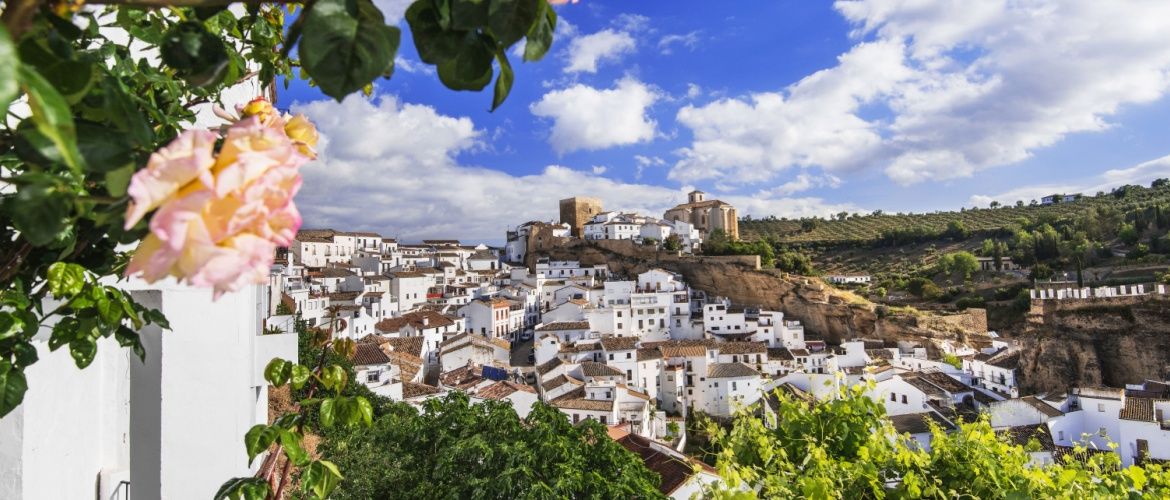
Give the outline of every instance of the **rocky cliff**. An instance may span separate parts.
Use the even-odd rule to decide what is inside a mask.
[[[1103,385],[1115,387],[1166,376],[1166,368],[1170,363],[1170,300],[1163,296],[1146,296],[1090,299],[1034,301],[1023,332],[1019,337],[1022,348],[1021,362],[1022,388],[1026,391],[1062,390],[1075,385]]]
[[[787,318],[802,321],[807,334],[821,337],[833,344],[856,338],[880,339],[892,342],[903,340],[919,341],[932,351],[936,348],[936,342],[948,340],[986,342],[986,317],[981,310],[946,316],[922,314],[880,314],[875,305],[859,297],[832,288],[817,279],[790,275],[774,270],[758,270],[751,259],[737,258],[679,256],[633,245],[629,242],[568,240],[540,249],[537,253],[554,259],[577,260],[586,265],[607,264],[612,273],[631,277],[652,268],[658,267],[679,273],[692,288],[703,291],[710,295],[727,297],[735,304],[754,305],[784,312]]]

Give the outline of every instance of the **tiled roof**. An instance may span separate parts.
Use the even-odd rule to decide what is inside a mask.
[[[406,399],[429,395],[437,394],[442,392],[442,390],[436,387],[430,385],[404,381],[403,384],[403,397]]]
[[[638,361],[644,361],[651,360],[662,359],[662,354],[660,350],[656,348],[641,348],[636,351],[636,356]]]
[[[767,352],[769,360],[786,361],[790,361],[795,360],[795,358],[790,351],[786,348],[768,348]]]
[[[760,376],[759,372],[745,364],[741,363],[715,363],[708,366],[708,378],[730,378],[737,377]]]
[[[1056,408],[1046,403],[1035,396],[1030,395],[1020,398],[1021,401],[1031,406],[1045,415],[1049,417],[1056,417],[1064,414],[1057,408]]]
[[[425,276],[422,272],[414,271],[399,271],[391,273],[393,278],[401,279],[408,278],[424,278]]]
[[[792,356],[806,357],[810,355],[808,350],[804,349],[790,349],[790,352]]]
[[[737,341],[735,342],[728,342],[722,343],[717,346],[721,354],[738,354],[761,353],[767,352],[767,345],[763,342],[749,342]]]
[[[547,391],[551,390],[566,384],[582,385],[583,382],[569,376],[563,374],[546,381],[540,385]]]
[[[540,365],[536,366],[536,371],[541,374],[549,373],[549,372],[565,363],[558,357],[554,357],[554,358]]]
[[[382,347],[383,351],[390,359],[391,363],[399,367],[401,372],[400,377],[405,381],[409,381],[414,380],[418,373],[422,368],[423,361],[419,357],[406,352],[396,351],[392,351],[386,352],[386,347]]]
[[[621,370],[602,363],[592,362],[587,361],[580,363],[580,366],[584,375],[590,377],[622,376],[626,375]]]
[[[1126,397],[1124,406],[1119,414],[1119,419],[1136,421],[1151,422],[1155,422],[1155,409],[1154,404],[1156,400],[1151,398],[1139,397]]]
[[[387,338],[385,345],[391,346],[392,350],[398,352],[404,352],[421,358],[423,343],[424,339],[419,335],[414,337],[407,337]]]
[[[356,276],[356,273],[347,269],[335,267],[326,267],[321,270],[321,276],[329,278],[338,278],[352,276]]]
[[[915,374],[906,374],[902,376],[903,380],[912,386],[920,390],[925,394],[942,397],[946,396],[946,392],[934,385],[922,379]]]
[[[342,302],[354,302],[362,292],[351,291],[353,292],[339,292],[325,294],[331,301]]]
[[[1009,351],[1005,350],[992,356],[987,362],[987,363],[1000,368],[1009,369],[1016,369],[1019,367],[1020,355],[1020,351],[1014,349]]]
[[[593,400],[585,399],[585,392],[583,387],[572,390],[561,396],[550,401],[550,404],[556,407],[564,409],[573,409],[595,411],[613,411],[614,400]]]
[[[890,350],[886,349],[866,349],[865,351],[868,357],[872,359],[878,359],[893,360],[893,354]]]
[[[890,416],[889,418],[892,422],[894,427],[898,433],[903,433],[916,434],[929,432],[929,422],[933,421],[945,429],[950,429],[955,426],[934,412],[924,412]]]
[[[588,330],[590,326],[588,321],[566,321],[562,322],[556,322],[545,324],[537,328],[536,331],[554,331],[577,330]]]
[[[399,317],[384,319],[374,326],[377,331],[390,333],[399,331],[408,324],[412,326],[416,329],[428,329],[439,328],[454,325],[454,320],[436,311],[430,310],[421,310],[404,314]]]
[[[655,449],[648,438],[632,434],[628,434],[616,441],[631,452],[639,456],[646,468],[658,474],[661,478],[659,489],[662,494],[669,496],[682,486],[688,482],[698,468],[714,475],[715,471],[711,467],[697,460],[685,459],[685,455],[677,456]]]
[[[536,393],[535,389],[530,386],[519,384],[509,381],[498,381],[498,382],[478,390],[476,396],[480,398],[487,399],[500,400],[517,392],[521,392]]]
[[[638,337],[605,337],[600,340],[601,344],[606,351],[613,351],[632,350],[637,348]]]
[[[390,358],[374,343],[363,343],[355,343],[353,355],[349,358],[353,364],[358,366],[365,365],[382,365],[390,363]]]
[[[971,391],[971,387],[952,377],[942,372],[923,372],[918,374],[919,377],[940,388],[952,394]]]
[[[442,386],[453,387],[463,390],[473,387],[485,379],[482,375],[482,367],[476,365],[459,367],[441,374],[439,378]]]
[[[1011,443],[1020,446],[1027,446],[1029,442],[1035,439],[1041,446],[1042,450],[1051,452],[1054,448],[1054,443],[1046,423],[1039,423],[1041,424],[1026,425],[1010,427],[995,431],[1001,436]]]
[[[380,335],[376,334],[368,334],[356,340],[359,343],[369,343],[379,345],[386,343],[390,338]]]

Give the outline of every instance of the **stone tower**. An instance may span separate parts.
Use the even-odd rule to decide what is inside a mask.
[[[566,199],[560,200],[559,204],[560,210],[560,222],[569,224],[572,237],[583,238],[583,226],[596,215],[602,212],[602,203],[600,199],[589,197],[573,197]]]

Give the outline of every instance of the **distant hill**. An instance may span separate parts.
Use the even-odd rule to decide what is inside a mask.
[[[1170,202],[1170,183],[1160,179],[1150,187],[1124,186],[1107,193],[1083,197],[1076,201],[1050,204],[1029,204],[917,214],[890,214],[878,213],[829,219],[810,218],[802,219],[740,219],[739,228],[742,239],[753,240],[769,238],[791,244],[840,244],[876,242],[895,232],[916,231],[926,234],[944,234],[951,222],[960,222],[967,232],[984,233],[1018,225],[1022,222],[1055,221],[1084,213],[1088,209],[1100,206],[1110,206],[1122,211],[1145,206]]]

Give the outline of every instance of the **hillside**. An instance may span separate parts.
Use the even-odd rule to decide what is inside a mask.
[[[1127,186],[1109,193],[1100,193],[1094,196],[1086,196],[1077,201],[1047,205],[1031,204],[916,214],[888,214],[877,212],[873,214],[841,217],[830,219],[742,219],[739,224],[740,236],[746,240],[771,238],[783,243],[824,245],[875,242],[894,231],[918,230],[923,234],[943,234],[951,223],[958,222],[968,231],[975,233],[987,233],[1018,226],[1021,222],[1054,221],[1083,213],[1089,209],[1100,207],[1110,207],[1122,212],[1147,205],[1170,202],[1170,184],[1156,182],[1155,187]]]

